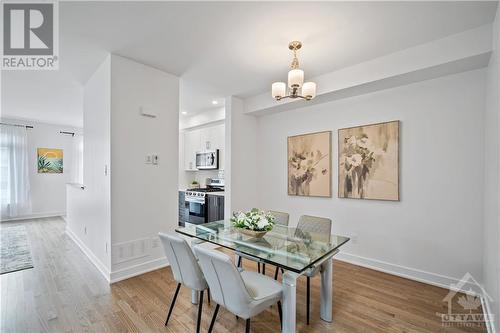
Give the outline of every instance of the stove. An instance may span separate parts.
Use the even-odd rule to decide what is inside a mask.
[[[206,195],[215,192],[224,192],[224,179],[208,179],[206,188],[197,188],[187,189],[185,192],[185,207],[189,213],[189,223],[194,224],[198,224],[207,223],[209,219],[208,217],[210,212],[212,212],[219,207],[218,204],[213,205],[213,201]]]
[[[217,188],[198,188],[196,189],[190,189],[186,190],[185,195],[185,200],[188,202],[195,202],[204,203],[205,201],[206,194],[212,192],[219,192],[223,191],[223,189]]]
[[[188,189],[185,191],[196,192],[217,192],[224,191],[224,189],[209,187],[211,188],[198,188]]]
[[[210,187],[209,188],[205,188],[189,189],[185,191],[185,209],[189,212],[189,217],[188,222],[191,224],[200,224],[207,223],[208,219],[209,210],[209,206],[208,202],[210,201],[207,195],[208,193],[217,192],[223,192],[223,189]]]

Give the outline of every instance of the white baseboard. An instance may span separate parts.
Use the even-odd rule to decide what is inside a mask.
[[[39,218],[58,217],[66,215],[66,212],[49,212],[47,213],[38,213],[9,218],[2,218],[1,217],[0,222],[4,222],[15,221],[32,219]]]
[[[78,246],[81,250],[88,258],[94,265],[108,282],[110,282],[110,274],[107,268],[79,238],[68,228],[66,228],[66,233]]]
[[[162,257],[149,261],[111,272],[110,279],[110,283],[114,283],[120,281],[130,278],[152,271],[168,266],[169,264],[166,257]]]
[[[339,252],[334,258],[341,261],[368,268],[401,277],[420,282],[444,288],[449,290],[451,285],[455,285],[459,283],[460,279],[442,275],[417,269],[398,265],[373,259],[350,254],[343,252]],[[469,293],[469,290],[477,291],[478,286],[467,281],[459,291],[465,293]]]

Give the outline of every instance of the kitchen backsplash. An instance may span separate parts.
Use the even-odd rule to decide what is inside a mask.
[[[180,188],[182,189],[187,188],[185,189],[192,187],[189,185],[191,181],[195,180],[202,186],[200,187],[205,187],[206,179],[207,178],[218,178],[220,170],[203,170],[201,171],[189,172],[187,177],[186,178],[186,184],[180,184]],[[222,170],[222,174],[223,176],[223,172]]]

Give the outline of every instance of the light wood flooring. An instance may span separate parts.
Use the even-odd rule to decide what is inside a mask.
[[[190,291],[182,287],[168,327],[164,327],[166,313],[176,286],[169,267],[116,283],[110,286],[86,257],[64,232],[65,224],[61,218],[46,218],[13,223],[3,223],[2,228],[22,222],[27,226],[35,268],[6,274],[0,275],[1,295],[1,332],[195,332],[197,306],[190,304]],[[447,313],[447,304],[442,301],[448,290],[405,279],[338,261],[334,261],[334,323],[327,323],[319,320],[319,278],[312,279],[312,296],[311,325],[305,325],[305,280],[300,279],[298,287],[298,332],[485,332],[484,328],[443,327],[438,313]],[[279,317],[275,306],[252,319],[252,332],[279,332]],[[244,320],[237,320],[235,316],[221,308],[214,331],[222,333],[244,332]],[[202,321],[202,333],[207,331],[215,304],[208,305],[205,300]],[[245,268],[256,270],[256,265],[245,259]],[[274,269],[268,266],[267,274],[272,277]],[[461,305],[455,304],[454,309],[460,309]]]

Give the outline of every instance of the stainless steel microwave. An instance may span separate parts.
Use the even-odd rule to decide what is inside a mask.
[[[209,170],[218,169],[219,167],[219,149],[211,151],[197,152],[196,155],[196,168],[200,170]]]

